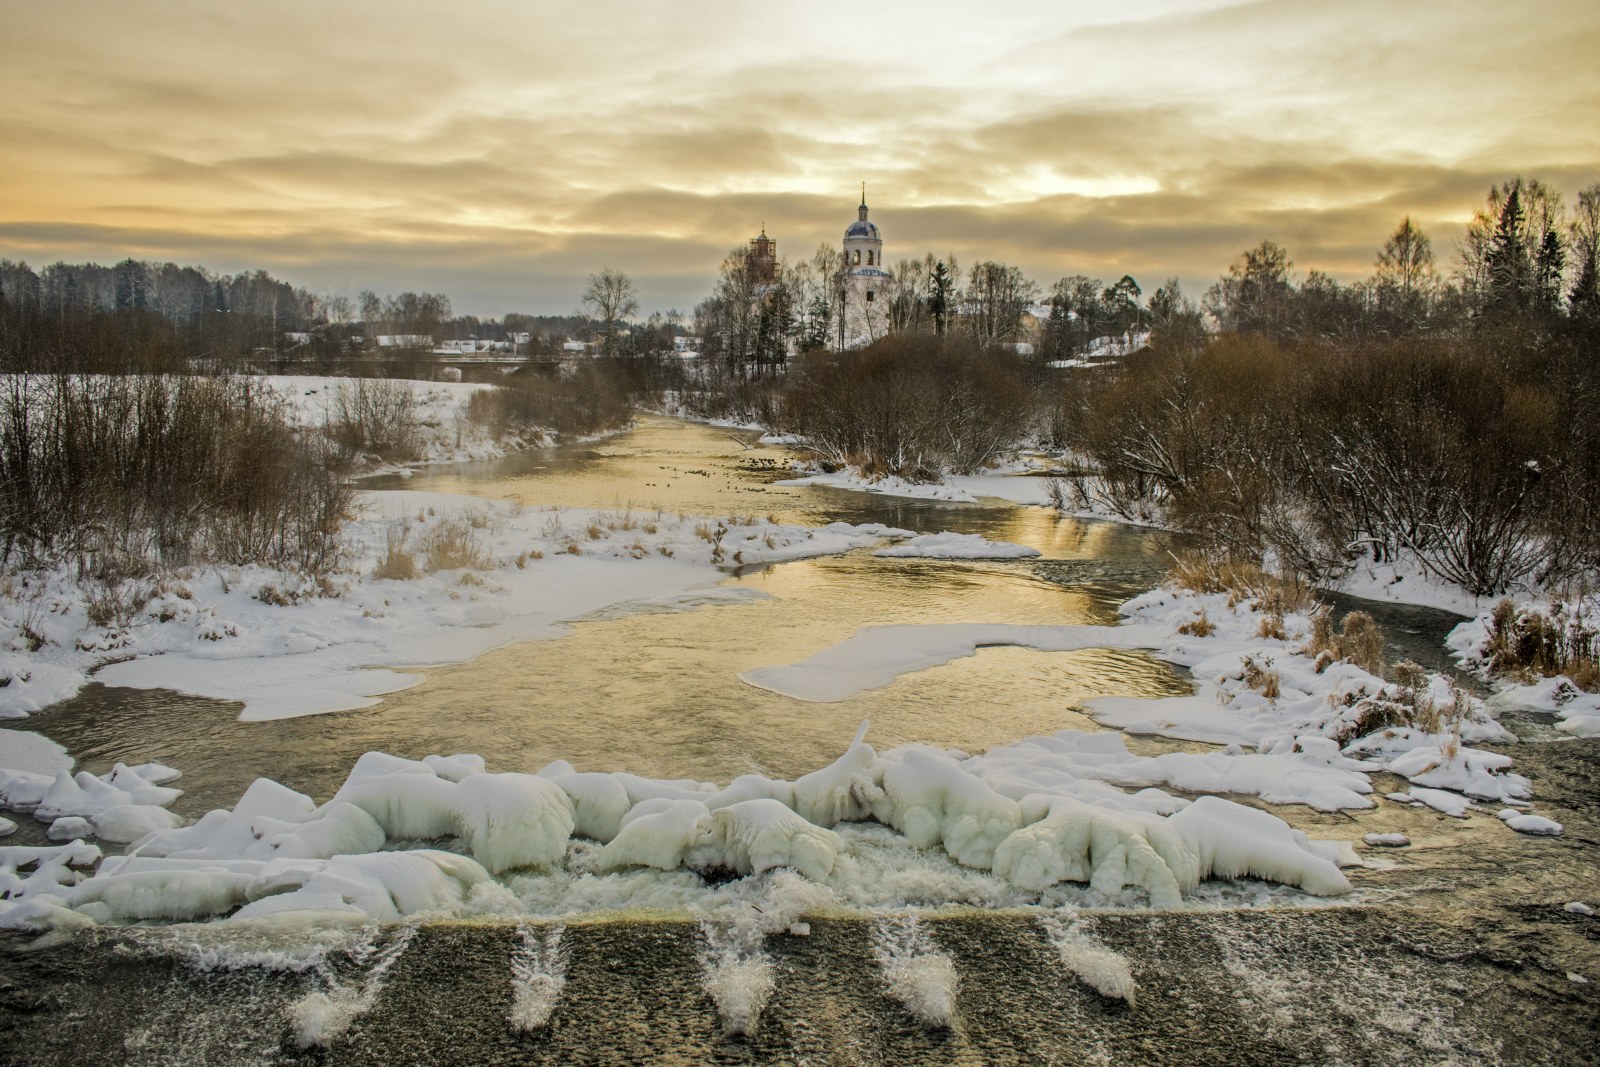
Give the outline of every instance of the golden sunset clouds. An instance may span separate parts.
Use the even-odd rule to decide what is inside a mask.
[[[1600,10],[1594,3],[989,3],[474,3],[5,3],[8,60],[0,69],[0,255],[41,265],[59,259],[166,258],[229,270],[262,266],[311,289],[446,290],[464,312],[570,311],[588,273],[606,263],[635,275],[647,307],[688,307],[707,292],[721,254],[765,225],[791,257],[838,240],[864,178],[892,260],[929,251],[1015,262],[1043,283],[1065,274],[1134,275],[1149,289],[1172,273],[1199,287],[1245,246],[1268,236],[1288,245],[1299,267],[1358,277],[1401,215],[1417,217],[1446,259],[1460,225],[1490,184],[1520,171],[1571,191],[1600,178]]]

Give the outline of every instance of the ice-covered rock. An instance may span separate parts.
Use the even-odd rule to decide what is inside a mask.
[[[554,782],[529,773],[473,773],[456,782],[437,777],[425,763],[423,772],[353,774],[332,800],[332,804],[349,803],[369,813],[390,839],[426,840],[449,836],[463,838],[474,857],[495,874],[516,867],[550,868],[561,861],[574,827],[573,805],[567,794]]]
[[[659,798],[639,803],[627,816],[615,837],[601,849],[595,863],[595,870],[606,871],[632,866],[642,866],[671,871],[682,865],[690,850],[703,843],[707,836],[711,810],[700,800]]]
[[[811,879],[822,880],[832,873],[837,855],[843,845],[832,831],[815,825],[775,799],[751,799],[710,811],[703,839],[689,854],[690,865],[728,869],[743,875],[758,873],[779,867],[788,867]]]
[[[996,792],[977,777],[963,769],[950,755],[925,746],[916,745],[897,750],[883,773],[884,800],[880,803],[880,818],[906,835],[915,846],[926,848],[940,845],[959,863],[981,869],[991,868],[997,847],[1023,824],[1018,803]]]
[[[1112,895],[1130,884],[1146,890],[1154,907],[1173,907],[1198,883],[1200,859],[1170,819],[1134,813],[1110,812],[1074,801],[1031,798],[1026,807],[1047,804],[1045,816],[1009,834],[994,853],[994,873],[1028,889],[1042,889],[1063,881],[1083,882],[1098,891]]]
[[[1198,873],[1200,878],[1229,878],[1252,877],[1301,888],[1311,894],[1323,896],[1347,893],[1351,886],[1336,864],[1314,852],[1305,833],[1296,830],[1269,813],[1214,796],[1205,796],[1168,819],[1168,825],[1178,832],[1198,858]]]

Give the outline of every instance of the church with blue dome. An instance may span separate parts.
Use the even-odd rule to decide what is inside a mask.
[[[884,335],[888,329],[887,289],[891,278],[885,267],[882,236],[877,225],[870,221],[863,182],[858,218],[846,228],[843,243],[843,313],[839,324],[841,348],[852,348],[864,346]]]

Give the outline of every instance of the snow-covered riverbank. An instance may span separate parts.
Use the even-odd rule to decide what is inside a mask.
[[[383,387],[403,390],[410,395],[411,417],[417,455],[409,465],[444,463],[495,458],[526,448],[547,445],[554,439],[549,434],[537,432],[496,436],[469,417],[468,409],[474,395],[497,388],[494,384],[434,382],[405,379],[381,379]],[[253,379],[271,389],[288,404],[293,420],[304,429],[320,430],[338,418],[343,394],[358,387],[357,379],[306,375],[267,375]]]
[[[61,836],[108,821],[117,832],[144,819],[151,832],[85,878],[101,852],[81,839],[54,847],[0,849],[9,894],[0,924],[36,928],[148,919],[369,921],[419,915],[564,915],[629,908],[697,908],[729,893],[700,872],[752,875],[786,868],[794,910],[926,905],[1183,904],[1208,879],[1252,878],[1326,897],[1350,891],[1340,867],[1363,862],[1348,842],[1310,840],[1273,813],[1228,799],[1241,794],[1329,811],[1374,807],[1373,771],[1387,770],[1412,782],[1382,801],[1467,818],[1485,801],[1513,831],[1558,835],[1560,825],[1527,811],[1531,788],[1505,757],[1470,747],[1467,742],[1510,739],[1481,706],[1436,677],[1393,686],[1350,663],[1302,651],[1314,623],[1303,614],[1263,612],[1254,602],[1167,588],[1128,602],[1124,627],[1018,627],[1037,633],[943,633],[950,627],[897,627],[895,647],[912,670],[998,640],[1040,648],[1112,644],[1148,647],[1196,672],[1196,695],[1162,700],[1096,699],[1088,709],[1110,732],[1065,730],[972,754],[911,744],[879,753],[860,734],[835,763],[789,782],[749,773],[725,785],[575,768],[560,760],[533,772],[492,770],[482,756],[460,754],[412,760],[370,752],[324,804],[271,780],[258,779],[236,805],[183,828],[163,819],[171,768],[123,766],[101,779],[69,775],[46,743],[33,745],[55,769],[0,772],[0,802],[57,821]],[[1134,756],[1118,731],[1202,740],[1227,746],[1212,752]],[[849,642],[812,659],[808,673],[868,678]],[[854,538],[881,534],[846,527],[785,545],[746,535],[742,548],[792,554],[820,537]],[[1376,833],[1371,848],[1405,843]]]
[[[316,581],[261,567],[210,567],[115,591],[131,608],[120,618],[102,621],[97,605],[108,591],[78,580],[69,568],[14,576],[0,615],[0,717],[17,717],[75,693],[93,672],[106,685],[169,689],[244,703],[243,719],[263,719],[364,707],[417,679],[396,669],[465,661],[501,645],[559,635],[560,624],[618,604],[708,602],[740,594],[715,589],[726,567],[774,562],[848,550],[907,533],[873,525],[809,528],[754,518],[700,518],[654,512],[534,509],[459,495],[390,491],[361,494],[361,516],[346,526],[347,567]]]

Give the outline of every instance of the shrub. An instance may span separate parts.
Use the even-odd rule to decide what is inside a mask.
[[[919,334],[894,334],[858,352],[813,352],[796,361],[782,398],[777,427],[803,437],[815,458],[828,468],[853,467],[866,477],[896,476],[917,482],[937,481],[946,473],[970,473],[1016,445],[1023,436],[1033,408],[1022,363],[1007,351],[981,348],[964,339],[942,339]]]
[[[168,568],[209,563],[265,563],[300,571],[326,571],[340,562],[340,529],[352,501],[343,466],[323,439],[295,432],[281,398],[249,379],[164,376],[96,377],[17,375],[0,384],[0,560],[30,565],[65,558],[83,575],[110,581]]]
[[[1370,614],[1353,610],[1343,617],[1338,634],[1333,631],[1331,609],[1323,608],[1312,615],[1313,633],[1302,653],[1317,660],[1319,672],[1332,662],[1347,661],[1380,678],[1386,675],[1385,639],[1381,630]]]
[[[331,407],[328,413],[327,432],[346,454],[372,453],[386,459],[403,460],[417,458],[420,447],[420,427],[416,394],[410,382],[392,379],[359,378],[340,383],[331,393]]]
[[[546,375],[536,370],[523,371],[512,382],[472,394],[467,405],[467,420],[494,436],[537,427],[569,434],[593,434],[626,426],[632,416],[633,393],[627,368],[621,360],[595,359],[578,364],[565,374]]]

